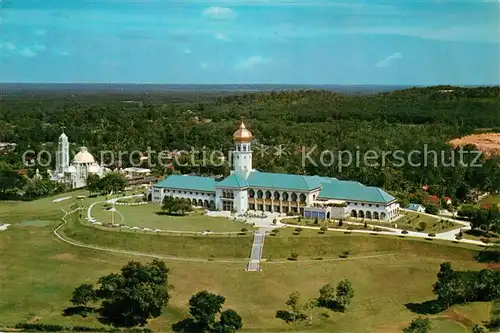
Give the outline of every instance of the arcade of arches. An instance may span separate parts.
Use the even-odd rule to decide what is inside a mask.
[[[249,204],[248,206],[250,210],[264,211],[269,212],[286,213],[290,212],[304,214],[304,207],[306,207],[307,195],[303,193],[283,191],[285,192],[256,189],[250,189],[248,192],[248,200]]]

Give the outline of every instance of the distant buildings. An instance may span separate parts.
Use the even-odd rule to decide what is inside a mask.
[[[7,154],[15,150],[15,149],[17,145],[16,143],[2,142],[0,142],[0,154],[5,155],[3,154]]]
[[[420,213],[425,213],[425,207],[419,204],[415,204],[413,203],[408,206],[408,210],[414,211]]]

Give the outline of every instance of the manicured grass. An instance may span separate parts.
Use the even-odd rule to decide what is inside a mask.
[[[276,236],[270,236],[266,238],[262,257],[269,259],[288,258],[292,252],[297,253],[300,259],[323,258],[329,258],[336,257],[344,251],[349,251],[351,255],[367,255],[385,253],[396,253],[400,256],[408,257],[416,255],[434,258],[448,258],[458,260],[472,260],[477,251],[482,248],[474,245],[456,244],[451,242],[435,240],[430,241],[416,238],[397,236],[390,236],[352,233],[348,234],[340,232],[328,231],[322,235],[315,230],[305,229],[297,235],[293,227],[280,229]]]
[[[205,216],[196,211],[184,216],[170,216],[163,213],[160,205],[146,204],[144,205],[116,205],[115,208],[120,213],[115,213],[114,219],[115,223],[122,223],[132,227],[136,226],[154,229],[184,231],[202,231],[211,230],[217,232],[237,232],[243,228],[252,229],[254,228],[249,224],[220,217],[213,217]],[[98,221],[104,223],[112,223],[112,212],[106,209],[104,203],[98,203],[92,209],[92,216]]]
[[[293,230],[282,229],[277,236],[266,237],[264,249],[276,258],[288,256],[294,247],[299,253],[299,262],[263,263],[263,271],[258,273],[244,271],[245,263],[193,262],[166,261],[170,269],[169,282],[174,288],[167,308],[159,319],[151,320],[148,326],[156,332],[169,332],[171,324],[187,316],[189,296],[203,289],[226,296],[225,308],[232,308],[242,315],[244,322],[243,332],[313,332],[317,333],[336,332],[376,333],[399,332],[418,315],[408,310],[405,304],[422,302],[433,299],[432,287],[441,262],[450,260],[455,269],[479,269],[486,267],[471,260],[476,251],[451,244],[445,247],[436,241],[422,241],[405,238],[335,233],[329,231],[324,235],[318,235],[315,230],[303,230],[300,236],[293,235]],[[9,216],[6,208],[14,205],[0,203],[0,217],[7,217],[13,226],[0,234],[0,326],[26,321],[37,321],[50,324],[100,326],[93,315],[86,319],[79,317],[63,317],[62,310],[69,306],[72,290],[81,283],[94,283],[101,276],[118,271],[128,260],[150,261],[150,258],[137,257],[76,247],[58,240],[52,232],[62,214],[59,207],[54,206],[45,201],[20,204]],[[243,258],[249,256],[252,240],[251,236],[225,237],[181,237],[106,231],[82,225],[76,220],[77,214],[73,214],[68,227],[63,229],[63,233],[78,240],[98,245],[159,254],[227,258]],[[276,310],[283,309],[289,292],[299,291],[303,301],[317,296],[319,287],[327,283],[335,283],[345,278],[351,281],[355,290],[354,300],[346,313],[337,313],[318,308],[314,310],[312,323],[286,324],[274,318]],[[450,323],[437,323],[447,329],[453,329],[456,322],[467,327],[489,319],[491,308],[486,302],[452,307],[450,311],[436,316],[446,318]],[[396,252],[398,256],[391,256],[330,262],[325,261],[301,262],[307,253],[316,256],[317,249],[324,247],[332,257],[342,250],[350,250],[353,255]],[[23,227],[17,222],[36,219],[53,220],[54,224],[44,227]],[[61,202],[60,205],[68,205],[72,202]]]
[[[486,204],[500,204],[500,194],[496,194],[498,195],[489,195],[480,201],[480,203],[481,205]]]
[[[369,229],[373,229],[375,227],[384,227],[404,229],[414,231],[419,231],[419,223],[425,223],[425,229],[421,232],[430,233],[440,233],[459,228],[461,225],[451,222],[442,220],[438,217],[433,217],[426,215],[415,213],[402,211],[399,213],[403,216],[397,220],[392,222],[386,222],[369,219],[351,218],[347,221],[358,223],[362,225],[350,225],[344,222],[343,226],[338,226],[338,221],[331,221],[327,222],[320,220],[315,225],[315,220],[303,218],[299,221],[298,218],[287,218],[283,219],[283,223],[298,225],[318,226],[327,225],[332,228],[340,228],[345,229],[349,226],[353,229],[364,229],[363,224],[366,223]]]
[[[461,227],[461,225],[453,222],[443,220],[442,222],[439,217],[433,217],[426,215],[416,213],[408,212],[399,212],[404,216],[392,223],[393,226],[397,224],[397,228],[409,230],[418,231],[419,225],[421,223],[425,223],[425,229],[421,232],[430,233],[440,233],[459,228]]]
[[[61,228],[61,234],[70,239],[83,244],[95,245],[108,248],[120,249],[138,252],[152,253],[160,255],[207,259],[213,258],[234,259],[244,259],[249,257],[254,237],[250,234],[244,235],[210,236],[206,235],[202,236],[171,236],[159,234],[152,234],[141,231],[126,231],[118,228],[109,230],[95,227],[87,224],[83,225],[78,220],[76,213],[68,216],[68,224]]]
[[[285,218],[280,222],[287,224],[299,226],[311,226],[318,227],[326,226],[330,228],[350,230],[372,230],[378,227],[376,226],[373,227],[368,225],[366,229],[363,224],[356,224],[345,222],[340,226],[338,221],[323,221],[319,220],[317,225],[315,219],[308,219],[300,218],[300,222],[298,218]],[[379,226],[391,227],[391,225],[387,223],[386,224],[380,223]],[[356,223],[362,223],[357,221],[356,221]]]
[[[433,333],[451,333],[449,332],[457,333],[465,333],[469,332],[469,331],[466,326],[463,325],[457,322],[455,322],[445,318],[436,318],[431,320],[432,330]]]
[[[284,264],[264,264],[262,273],[245,272],[241,264],[206,263],[166,261],[170,270],[169,281],[174,287],[169,305],[161,317],[151,321],[148,326],[157,332],[169,332],[171,324],[183,318],[187,314],[189,297],[194,293],[204,289],[224,295],[227,299],[225,307],[236,309],[244,319],[244,332],[361,332],[398,332],[417,315],[406,308],[405,304],[433,299],[432,288],[441,261],[420,257],[416,256],[399,259],[388,257],[349,261]],[[95,318],[67,317],[62,316],[62,310],[69,305],[72,289],[82,283],[95,283],[98,277],[116,271],[129,260],[150,261],[139,257],[124,256],[75,247],[59,241],[53,237],[51,228],[39,228],[35,229],[16,227],[0,233],[0,250],[3,255],[0,266],[0,323],[9,326],[21,321],[35,321],[54,324],[100,326]],[[314,310],[312,324],[303,323],[298,325],[286,324],[274,317],[276,310],[282,309],[289,293],[299,291],[303,300],[318,296],[318,288],[327,283],[335,283],[344,278],[349,278],[355,289],[355,298],[346,313],[337,313],[318,308]],[[477,324],[488,317],[489,313],[484,314],[471,311],[467,319]],[[454,262],[452,267],[478,269],[483,266],[473,262]],[[465,309],[470,305],[460,307]]]

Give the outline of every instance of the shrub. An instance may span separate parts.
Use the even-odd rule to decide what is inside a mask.
[[[367,222],[364,222],[364,228],[367,229],[368,227]]]
[[[68,330],[67,328],[60,325],[55,325],[36,323],[19,323],[15,325],[15,329],[20,329],[45,332],[57,332],[61,331]]]
[[[277,228],[276,228],[272,230],[272,233],[278,234],[280,230]]]
[[[344,251],[338,256],[341,258],[348,258],[348,256],[350,253],[350,251]]]
[[[275,225],[277,224],[277,220],[275,219],[273,219],[272,224]]]
[[[298,253],[292,252],[288,258],[288,260],[295,261],[299,260],[298,259]]]
[[[328,232],[328,227],[327,226],[323,226],[320,228],[320,232],[321,230],[324,234],[327,230]]]
[[[376,226],[373,230],[374,232],[378,232],[382,231],[382,229],[377,227]]]
[[[428,236],[430,237],[434,237],[437,235],[434,233],[429,233]]]
[[[408,231],[406,230],[402,230],[401,233],[404,234],[408,234]]]
[[[338,226],[343,226],[343,221],[341,220],[339,220]]]
[[[247,228],[243,228],[242,227],[241,232],[244,233],[248,232],[248,229]]]
[[[314,221],[314,225],[315,223],[317,225],[319,222],[317,216]]]
[[[295,230],[295,232],[299,233],[304,230],[300,227],[296,227]]]
[[[421,231],[420,232],[425,230],[427,226],[428,225],[424,222],[420,222],[418,225],[417,229],[416,227],[417,231]]]

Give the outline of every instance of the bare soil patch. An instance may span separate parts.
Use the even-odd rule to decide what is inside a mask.
[[[469,144],[476,145],[477,149],[481,151],[487,155],[500,155],[500,133],[483,133],[481,134],[475,134],[451,140],[450,144],[455,147],[460,146],[464,146]]]

